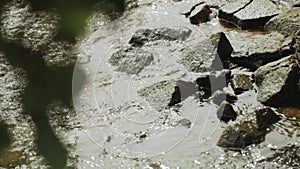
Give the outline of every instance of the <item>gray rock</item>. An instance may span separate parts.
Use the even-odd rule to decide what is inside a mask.
[[[151,63],[154,59],[153,55],[151,53],[141,49],[142,48],[133,48],[131,47],[127,48],[125,47],[114,53],[112,55],[109,61],[113,66],[118,66],[118,69],[117,67],[116,71],[125,72],[129,74],[138,74],[147,66],[151,64]]]
[[[295,51],[292,46],[293,42],[293,38],[286,38],[284,35],[274,32],[264,35],[256,35],[249,37],[239,37],[235,35],[227,35],[235,51],[232,53],[230,61],[239,65],[240,66],[248,68],[251,70],[255,70],[259,67],[267,63],[277,60],[281,58],[289,55]]]
[[[164,109],[168,107],[172,99],[172,95],[174,92],[177,85],[176,81],[171,81],[173,80],[169,81],[163,81],[155,83],[148,87],[146,87],[138,91],[138,93],[139,95],[144,97],[150,104],[150,105],[158,111],[162,111]]]
[[[224,68],[228,67],[227,62],[233,50],[233,49],[229,41],[224,33],[220,32],[211,36],[210,38],[207,38],[193,46],[184,49],[182,53],[183,57],[182,56],[181,62],[189,71],[196,72],[205,72],[213,70],[221,70]]]
[[[294,33],[300,29],[300,9],[299,7],[295,7],[280,14],[273,18],[268,22],[267,23],[264,28],[266,32],[275,31],[279,32],[282,34],[286,35],[290,35]]]
[[[219,13],[219,18],[227,20],[234,23],[243,29],[261,29],[266,23],[269,20],[273,17],[281,12],[276,6],[275,4],[268,0],[243,0],[241,1],[236,1],[228,4],[220,8]]]
[[[234,74],[231,80],[232,87],[235,93],[236,94],[240,94],[245,91],[252,90],[253,88],[253,86],[249,75],[240,74],[236,74],[235,76]]]
[[[170,40],[168,41],[180,40],[184,41],[185,40],[189,37],[192,31],[186,27],[172,28],[162,27],[164,28],[148,29],[141,29],[136,31],[132,37],[129,42],[129,44],[131,44],[134,46],[143,46],[145,43],[160,40]]]
[[[300,76],[299,59],[298,61],[294,54],[289,56],[281,59],[277,61],[273,62],[261,67],[254,73],[256,85],[258,86],[258,91],[257,100],[262,103],[266,105],[277,107],[282,106],[299,106],[300,92],[298,85],[299,80]]]

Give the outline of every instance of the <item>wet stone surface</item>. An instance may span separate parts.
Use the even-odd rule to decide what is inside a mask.
[[[297,58],[293,55],[286,57],[274,62],[272,62],[260,68],[256,71],[254,75],[256,84],[258,87],[258,93],[257,100],[264,104],[277,107],[280,106],[298,106],[299,104],[298,99],[299,101],[299,89],[297,85],[299,78],[299,67],[297,63]]]
[[[144,50],[140,48],[136,48],[130,47],[129,48],[125,48],[121,49],[113,54],[110,59],[109,62],[114,66],[118,66],[118,69],[117,67],[116,71],[125,72],[129,74],[138,74],[147,66],[151,64],[151,63],[154,59],[153,55],[151,53]]]
[[[227,20],[234,23],[243,29],[262,29],[265,24],[269,20],[273,17],[281,12],[276,6],[275,4],[268,0],[245,0],[241,1],[236,1],[232,3],[230,3],[220,8],[219,13],[219,18]]]
[[[249,37],[237,36],[233,34],[229,34],[228,37],[229,40],[234,49],[234,51],[231,56],[231,62],[238,64],[240,66],[248,68],[251,70],[255,70],[259,67],[267,63],[277,60],[294,52],[292,46],[293,38],[286,38],[285,36],[275,32],[263,35],[256,35]]]
[[[285,35],[291,35],[293,34],[300,29],[300,7],[296,7],[298,8],[293,8],[289,10],[285,11],[277,16],[273,18],[265,25],[264,30],[268,32],[275,31]]]
[[[168,40],[170,41],[179,40],[183,41],[187,39],[190,35],[192,31],[189,29],[185,27],[177,28],[171,28],[163,27],[165,28],[147,29],[141,29],[135,32],[129,42],[132,46],[142,46],[146,43],[147,43],[159,40]]]
[[[245,91],[252,90],[253,88],[253,86],[249,75],[239,74],[235,75],[234,74],[231,80],[232,87],[235,93],[236,94],[240,94]]]

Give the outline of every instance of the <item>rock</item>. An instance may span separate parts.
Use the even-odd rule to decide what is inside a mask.
[[[193,46],[188,47],[183,50],[183,56],[181,60],[181,62],[189,71],[198,72],[204,72],[212,70],[221,70],[228,67],[229,66],[225,63],[229,63],[227,61],[233,50],[233,49],[226,36],[223,32],[221,32],[211,36],[210,38],[207,38]]]
[[[230,61],[240,66],[245,67],[253,71],[259,67],[267,63],[277,60],[281,58],[289,55],[295,51],[292,46],[293,42],[293,38],[287,38],[283,35],[275,32],[264,35],[256,35],[249,37],[239,37],[235,35],[237,34],[233,34],[227,35],[235,51],[232,53]]]
[[[195,25],[199,25],[200,23],[204,23],[210,21],[210,18],[209,17],[212,12],[210,8],[208,8],[210,7],[206,5],[204,6],[203,6],[201,10],[196,14],[189,18],[190,19],[190,23]]]
[[[265,135],[268,133],[264,130],[258,130],[253,123],[254,122],[248,121],[243,121],[243,122],[235,124],[231,126],[228,126],[223,132],[217,144],[218,146],[231,149],[240,149],[252,144],[257,144],[265,140]]]
[[[172,93],[172,99],[170,103],[169,102],[169,106],[171,106],[180,102],[184,100],[188,97],[194,95],[198,90],[196,83],[183,81],[182,80],[178,80],[177,83],[177,87],[176,85],[174,93]]]
[[[235,111],[230,103],[226,101],[223,101],[221,105],[220,106],[217,111],[217,115],[218,119],[225,122],[226,123],[230,121],[230,120],[234,121],[237,117],[238,115]]]
[[[181,101],[179,98],[179,96],[175,94],[172,94],[175,92],[180,93],[178,89],[180,88],[177,85],[176,81],[170,80],[172,81],[161,81],[153,84],[138,91],[138,93],[139,95],[144,97],[150,104],[152,106],[158,111],[161,111],[166,108],[171,104],[173,104],[173,105]],[[174,97],[175,97],[176,95],[176,99],[171,98]]]
[[[191,122],[189,119],[183,118],[184,119],[180,119],[178,122],[178,124],[185,127],[190,128],[192,123]]]
[[[298,122],[300,121],[300,108],[280,108],[276,111],[284,115],[287,119],[294,120]]]
[[[256,84],[258,88],[257,100],[262,103],[266,105],[275,107],[286,106],[299,106],[300,92],[298,85],[299,80],[300,76],[299,65],[299,59],[297,62],[295,55],[291,55],[274,62],[268,64],[257,69],[254,75]]]
[[[219,90],[217,91],[213,94],[212,99],[213,103],[217,105],[222,105],[220,104],[224,101],[226,101],[232,104],[238,99],[235,95],[228,93],[226,93],[222,91]]]
[[[207,98],[211,96],[214,92],[218,90],[222,90],[223,88],[227,86],[227,74],[225,74],[226,72],[225,73],[218,75],[211,74],[209,75],[204,75],[196,79],[196,82],[198,86],[199,91],[204,93],[201,95],[203,98]]]
[[[118,69],[117,67],[116,71],[125,72],[129,74],[138,74],[147,66],[151,64],[151,63],[154,59],[153,55],[151,53],[141,49],[142,48],[134,48],[130,47],[128,48],[124,48],[112,54],[111,59],[110,57],[109,62],[114,66],[118,66]]]
[[[256,116],[256,120],[257,124],[259,130],[263,129],[267,129],[270,126],[274,124],[280,120],[282,118],[274,112],[271,108],[264,108],[262,109],[256,110],[255,112]]]
[[[190,35],[192,31],[186,27],[172,28],[162,27],[164,28],[148,29],[140,29],[136,31],[132,37],[129,42],[132,46],[143,46],[145,43],[160,40],[167,40],[172,41],[179,40],[183,41],[187,39]]]
[[[300,22],[300,9],[299,7],[295,7],[280,14],[268,21],[264,28],[266,32],[276,31],[282,34],[286,35],[290,35],[294,33],[299,30]]]
[[[234,1],[220,8],[219,13],[219,18],[227,20],[234,23],[243,29],[262,29],[265,24],[273,17],[280,13],[281,11],[277,8],[275,4],[268,0],[243,0],[239,1]]]
[[[236,74],[235,76],[234,74],[231,80],[232,87],[235,93],[236,94],[240,94],[244,92],[245,91],[252,90],[253,88],[253,86],[251,82],[250,77],[249,75],[241,74]]]
[[[138,91],[138,95],[145,97],[145,98],[150,104],[151,105],[159,111],[163,110],[163,109],[174,105],[184,100],[188,97],[194,95],[198,90],[195,83],[191,82],[182,81],[182,80],[175,81],[171,80],[172,81],[163,81],[155,83],[152,85],[148,87],[142,89]]]
[[[264,161],[273,162],[278,164],[282,166],[289,166],[289,168],[299,168],[300,164],[300,149],[299,145],[295,144],[289,144],[286,146],[276,150],[275,153],[265,159]]]

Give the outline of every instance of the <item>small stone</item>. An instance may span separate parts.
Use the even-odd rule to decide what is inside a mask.
[[[265,129],[279,121],[282,118],[274,112],[271,108],[262,108],[264,109],[260,109],[255,111],[256,115],[256,120],[258,128],[259,129]]]
[[[226,101],[223,101],[218,110],[217,111],[217,116],[219,120],[220,118],[220,120],[225,122],[226,123],[230,121],[230,120],[234,121],[238,115],[235,111],[230,103]]]
[[[233,75],[233,78],[231,79],[232,87],[235,93],[236,94],[240,94],[244,92],[245,91],[252,90],[253,88],[252,82],[251,81],[250,76],[242,74],[236,74],[238,75]]]
[[[179,119],[178,124],[179,124],[186,127],[190,128],[192,123],[191,122],[189,119],[184,118],[180,120]]]

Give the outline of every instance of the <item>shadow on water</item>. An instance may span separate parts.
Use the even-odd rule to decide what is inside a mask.
[[[21,68],[25,70],[28,78],[28,83],[22,95],[22,99],[25,110],[31,117],[37,128],[37,135],[36,142],[39,151],[45,158],[51,167],[55,169],[65,168],[66,164],[68,153],[51,128],[47,114],[47,106],[53,101],[59,101],[71,107],[72,89],[72,81],[74,69],[74,65],[61,67],[47,67],[40,53],[32,53],[31,49],[27,49],[15,42],[6,41],[0,35],[0,51],[3,51],[10,64]],[[55,39],[66,41],[70,43],[75,43],[77,37],[83,30],[85,26],[85,22],[87,17],[91,12],[94,4],[99,2],[113,4],[114,10],[103,9],[104,12],[111,13],[111,16],[116,16],[124,11],[124,0],[91,0],[89,1],[73,0],[62,1],[58,0],[48,0],[44,1],[34,0],[28,0],[31,4],[33,10],[47,10],[55,8],[60,16],[60,27]],[[0,121],[0,152],[9,147],[10,141],[8,130],[6,125]],[[0,10],[8,1],[4,0],[0,2]],[[76,85],[74,90],[77,90],[82,86]]]

